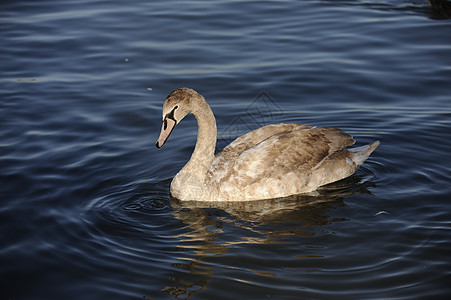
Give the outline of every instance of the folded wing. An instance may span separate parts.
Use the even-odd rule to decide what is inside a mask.
[[[266,126],[245,134],[230,144],[213,160],[206,178],[206,185],[210,184],[216,188],[212,193],[212,197],[220,197],[227,201],[228,195],[234,198],[238,195],[244,200],[259,199],[279,197],[313,191],[319,186],[347,177],[358,167],[349,157],[349,151],[342,148],[352,145],[354,141],[352,137],[341,130],[333,127],[315,128],[306,125],[292,124],[276,124]],[[332,170],[337,162],[343,170],[336,174],[328,174],[328,168]]]

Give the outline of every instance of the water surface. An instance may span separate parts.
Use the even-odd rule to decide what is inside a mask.
[[[0,113],[0,277],[1,299],[217,299],[390,298],[394,299],[443,298],[450,294],[451,212],[450,155],[451,143],[451,21],[436,14],[423,0],[351,1],[65,1],[10,1],[0,4]],[[170,180],[189,158],[197,135],[195,119],[191,116],[178,125],[163,149],[157,150],[154,145],[160,129],[162,101],[171,90],[184,86],[194,88],[204,95],[215,113],[218,124],[218,150],[244,131],[271,123],[294,122],[318,126],[338,126],[354,136],[359,146],[380,139],[381,145],[354,176],[319,190],[318,195],[231,205],[179,202],[169,197]]]

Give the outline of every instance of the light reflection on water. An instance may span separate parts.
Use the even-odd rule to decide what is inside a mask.
[[[0,117],[0,289],[4,299],[97,299],[101,298],[206,299],[390,298],[437,298],[449,294],[450,262],[449,151],[451,144],[450,67],[450,20],[436,15],[424,0],[374,1],[211,1],[207,2],[135,1],[132,5],[119,2],[73,1],[64,5],[51,0],[44,2],[5,2],[0,4],[1,42]],[[307,196],[248,203],[180,203],[169,197],[169,182],[191,156],[197,132],[194,118],[183,120],[160,152],[153,146],[161,125],[161,102],[171,90],[184,86],[194,88],[207,98],[218,121],[218,150],[244,132],[269,123],[294,122],[316,126],[338,126],[354,136],[358,146],[380,139],[381,145],[355,175]]]
[[[361,176],[355,175],[344,180],[328,185],[311,195],[295,196],[287,198],[246,202],[223,202],[181,201],[171,198],[172,213],[174,217],[182,221],[190,231],[181,234],[176,237],[182,242],[179,246],[182,251],[192,251],[197,256],[186,263],[173,265],[179,269],[184,279],[178,278],[174,275],[170,278],[176,285],[166,287],[161,290],[177,297],[183,296],[191,297],[196,293],[205,290],[210,279],[215,273],[213,267],[209,266],[214,257],[220,259],[232,249],[247,245],[254,247],[260,245],[279,245],[283,247],[290,243],[284,239],[296,237],[312,237],[318,234],[318,228],[338,222],[351,221],[345,217],[327,216],[327,210],[347,205],[343,201],[346,196],[357,193],[372,194],[367,188],[375,185]],[[296,259],[309,259],[316,260],[326,258],[323,254],[316,254],[316,251],[321,251],[324,247],[320,245],[304,245],[305,253],[296,255]],[[269,272],[256,266],[252,268],[245,268],[239,271],[249,272],[260,276],[279,277],[278,272]],[[234,227],[236,232],[233,236],[225,237],[228,227]],[[196,281],[186,281],[186,271],[190,272],[188,277],[201,277]],[[321,271],[317,268],[304,268],[298,271]],[[242,281],[248,284],[254,285],[257,283]],[[267,257],[252,257],[267,260]],[[241,281],[240,277],[231,279]]]

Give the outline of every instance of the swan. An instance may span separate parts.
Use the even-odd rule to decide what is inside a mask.
[[[214,154],[217,136],[216,120],[210,107],[202,96],[191,88],[180,88],[171,92],[164,101],[162,116],[162,128],[156,143],[156,148],[162,148],[175,126],[190,112],[195,116],[198,126],[198,137],[192,156],[186,164],[174,177],[170,186],[170,194],[179,200],[218,201],[245,201],[277,198],[312,192],[321,186],[351,176],[379,145],[379,141],[358,148],[343,149],[355,143],[352,137],[340,129],[332,127],[317,128],[306,125],[287,123],[267,125],[247,133],[233,141],[216,156]]]

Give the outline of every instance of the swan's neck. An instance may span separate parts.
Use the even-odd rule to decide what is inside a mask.
[[[192,112],[196,118],[198,126],[198,135],[196,145],[191,157],[187,164],[182,169],[174,178],[171,184],[171,194],[181,200],[195,200],[199,198],[202,193],[204,181],[207,172],[214,157],[217,135],[216,121],[213,113],[211,109],[204,99],[200,101],[196,101]]]
[[[217,132],[216,121],[213,113],[211,109],[208,104],[204,100],[203,107],[197,111],[193,111],[193,113],[196,118],[198,126],[198,135],[196,144],[192,155],[188,163],[183,169],[189,167],[193,171],[197,172],[200,168],[205,171],[202,173],[204,178],[210,165],[210,164],[214,157],[214,153],[216,145],[217,136]]]

